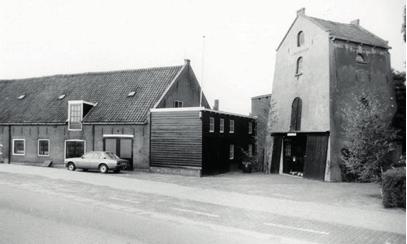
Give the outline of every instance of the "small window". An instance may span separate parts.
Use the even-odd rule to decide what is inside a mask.
[[[215,128],[215,121],[213,117],[210,117],[210,123],[209,127],[210,125],[209,132],[214,132]]]
[[[231,144],[229,148],[229,159],[232,160],[234,159],[234,144]]]
[[[253,146],[254,145],[250,144],[248,146],[248,156],[251,157],[253,156]]]
[[[49,140],[47,139],[39,139],[38,142],[38,156],[49,156]]]
[[[135,93],[135,91],[132,91],[128,93],[127,97],[131,97],[135,96],[136,91]]]
[[[224,120],[222,117],[220,120],[220,128],[219,129],[220,133],[224,133]]]
[[[303,45],[304,43],[304,35],[303,31],[299,31],[301,32],[298,32],[297,37],[297,47],[299,47]]]
[[[23,139],[13,139],[13,155],[25,155],[25,140]]]
[[[68,129],[71,130],[81,130],[82,128],[81,119],[82,121],[82,103],[70,103],[69,106],[69,124]]]
[[[58,96],[58,100],[61,100],[65,98],[65,94],[61,94],[63,95]]]
[[[229,133],[234,133],[235,128],[234,127],[234,120],[230,120],[229,123]]]
[[[174,106],[175,108],[182,107],[183,107],[183,102],[181,101],[176,100],[175,102],[174,100]]]
[[[18,95],[17,99],[21,100],[25,98],[25,94],[23,94],[19,96]]]
[[[253,132],[253,126],[252,122],[249,122],[248,125],[248,134],[252,134]]]
[[[296,67],[296,75],[301,75],[302,73],[303,58],[301,57],[300,56],[297,60]]]
[[[356,61],[359,63],[366,63],[366,60],[363,54],[359,53],[356,55]]]

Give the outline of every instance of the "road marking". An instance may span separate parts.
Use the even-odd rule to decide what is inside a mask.
[[[219,218],[220,216],[218,215],[204,212],[198,211],[187,209],[172,207],[172,209],[183,212],[193,213],[196,214],[210,217]]]
[[[127,202],[132,203],[136,203],[136,204],[141,202],[138,201],[127,199],[116,197],[110,197],[110,199],[115,200]]]
[[[295,227],[293,226],[285,225],[270,223],[263,223],[268,226],[272,226],[276,227],[283,228],[291,229],[301,231],[314,233],[324,235],[329,235],[329,232],[318,231],[316,230],[304,228]]]

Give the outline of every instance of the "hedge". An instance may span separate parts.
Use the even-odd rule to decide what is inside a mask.
[[[398,168],[390,169],[383,173],[382,178],[383,205],[387,208],[396,207],[406,208],[406,167],[400,167]]]

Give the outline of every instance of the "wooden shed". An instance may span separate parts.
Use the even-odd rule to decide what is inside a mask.
[[[253,155],[255,151],[256,122],[254,117],[247,116],[207,109],[200,107],[189,107],[191,108],[152,109],[150,115],[151,126],[150,147],[150,167],[153,172],[163,172],[199,176],[211,174],[221,173],[233,170],[238,170],[241,164],[243,154]]]

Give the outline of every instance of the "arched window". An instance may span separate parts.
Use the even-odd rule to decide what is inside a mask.
[[[302,106],[302,102],[300,98],[298,97],[297,97],[293,100],[292,107],[291,120],[290,127],[290,131],[297,131],[301,130],[301,120]]]
[[[363,54],[359,53],[358,53],[356,57],[356,61],[360,63],[366,63],[366,60]]]
[[[296,75],[302,74],[302,65],[303,59],[304,58],[300,57],[297,59],[296,68]]]
[[[299,31],[301,32],[298,32],[297,37],[297,47],[299,47],[303,45],[304,41],[304,35],[303,31]]]

